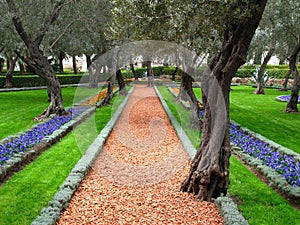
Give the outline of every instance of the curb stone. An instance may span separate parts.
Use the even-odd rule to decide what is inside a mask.
[[[59,191],[54,195],[52,200],[48,204],[48,206],[42,209],[39,216],[32,222],[32,225],[54,225],[59,219],[63,210],[67,207],[73,196],[73,195],[79,186],[81,182],[85,177],[88,173],[91,167],[97,156],[100,152],[105,142],[113,127],[118,120],[134,88],[132,87],[128,94],[120,105],[117,110],[106,125],[101,132],[94,141],[89,147],[86,152],[73,168],[69,175],[64,182],[59,188]]]
[[[237,206],[231,198],[227,196],[223,197],[218,197],[216,200],[216,204],[224,220],[224,224],[227,225],[248,225],[248,222],[238,210]],[[171,122],[174,127],[179,139],[184,147],[184,148],[190,157],[192,159],[193,159],[195,155],[197,150],[195,148],[192,144],[185,132],[179,124],[174,116],[170,110],[167,104],[164,99],[163,99],[156,86],[155,85],[155,90],[163,106],[165,111],[170,119]]]

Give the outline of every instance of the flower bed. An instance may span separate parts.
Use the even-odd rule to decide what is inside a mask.
[[[107,88],[104,89],[99,92],[94,96],[82,102],[81,105],[86,106],[94,106],[100,101],[106,97],[107,92]],[[113,87],[113,92],[115,93],[118,89],[117,87]]]
[[[276,97],[276,100],[282,102],[288,102],[290,100],[291,96],[287,95],[284,95]],[[298,96],[298,103],[300,103],[300,96]]]
[[[17,172],[22,169],[23,166],[28,164],[36,158],[41,152],[57,142],[70,131],[72,130],[72,128],[80,123],[95,111],[95,107],[90,107],[89,104],[81,104],[68,109],[67,110],[68,114],[65,116],[59,116],[55,115],[43,122],[35,125],[30,129],[24,133],[20,133],[16,136],[7,137],[0,142],[0,183],[9,177],[12,173]],[[101,91],[97,94],[97,98],[93,97],[92,96],[93,102],[89,99],[89,103],[95,105],[106,96],[106,89]]]
[[[230,138],[232,143],[237,146],[241,148],[243,152],[255,158],[262,160],[263,164],[271,168],[281,175],[291,185],[300,187],[300,162],[296,160],[293,156],[281,152],[275,149],[271,146],[264,142],[256,138],[244,131],[237,125],[231,123],[230,128]]]
[[[295,198],[300,199],[300,155],[273,142],[263,137],[237,125],[233,122],[230,123],[230,134],[231,142],[238,147],[233,147],[232,151],[240,156],[249,164],[257,169],[267,177],[272,183],[271,185],[275,186],[288,195]],[[169,88],[170,92],[176,97],[174,89]]]
[[[110,120],[102,130],[101,132],[94,141],[89,147],[86,152],[77,163],[69,174],[69,175],[59,188],[59,189],[47,206],[42,209],[39,215],[36,220],[32,222],[32,225],[49,225],[56,224],[62,213],[66,208],[71,200],[75,192],[79,186],[82,181],[90,170],[97,156],[102,149],[106,140],[118,119],[124,108],[134,88],[131,89]]]
[[[28,149],[41,142],[46,136],[50,135],[64,124],[68,122],[73,118],[75,118],[84,111],[87,109],[82,107],[83,108],[79,108],[73,109],[71,108],[66,111],[70,114],[63,116],[56,116],[47,121],[43,123],[38,124],[26,132],[17,137],[11,138],[11,140],[7,139],[3,141],[4,143],[0,145],[0,165],[5,164],[9,159],[13,158],[15,154],[19,154],[24,152]]]

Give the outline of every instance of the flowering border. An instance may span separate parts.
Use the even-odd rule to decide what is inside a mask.
[[[289,101],[291,96],[289,95],[280,95],[282,96],[277,96],[275,99],[280,102],[288,102]],[[300,103],[300,96],[298,96],[298,103]]]
[[[86,176],[90,170],[95,160],[102,149],[104,145],[106,140],[110,133],[113,127],[118,120],[120,115],[125,107],[130,96],[134,88],[132,87],[128,94],[120,105],[117,110],[98,136],[97,137],[74,167],[64,182],[59,188],[58,192],[54,195],[52,199],[48,204],[48,206],[43,208],[40,213],[38,217],[32,222],[32,225],[52,225],[56,224],[60,217],[62,212],[66,209],[74,194],[77,189],[82,181]]]
[[[240,156],[250,165],[259,171],[271,182],[270,185],[276,187],[288,195],[288,196],[300,199],[300,154],[296,153],[295,152],[280,145],[266,138],[247,129],[242,127],[233,121],[231,121],[231,131],[234,126],[239,127],[240,131],[243,136],[250,135],[250,139],[252,137],[265,147],[271,150],[265,154],[267,160],[271,158],[270,154],[274,152],[279,160],[280,156],[284,161],[285,159],[286,164],[293,163],[293,169],[295,169],[295,175],[291,173],[291,169],[284,171],[284,165],[276,165],[277,167],[282,169],[281,171],[285,177],[283,179],[282,175],[275,171],[274,168],[270,167],[271,162],[261,160],[248,154],[243,150],[235,145],[232,147],[232,151]],[[176,93],[169,86],[169,90],[176,98]],[[287,182],[287,180],[294,176],[296,177],[293,181]],[[261,149],[261,146],[257,147]],[[269,163],[269,166],[265,165]],[[253,150],[256,151],[256,149]]]
[[[80,104],[66,110],[70,113],[66,116],[58,116],[54,115],[41,123],[36,124],[30,129],[25,132],[21,132],[15,136],[10,136],[0,141],[0,152],[6,151],[7,154],[10,154],[10,158],[5,159],[3,163],[0,166],[0,184],[6,180],[14,173],[20,171],[23,167],[31,162],[45,150],[56,143],[67,134],[75,127],[95,112],[95,106],[85,106]],[[115,89],[113,93],[114,95],[119,89]],[[97,97],[103,90],[96,94]],[[92,100],[94,96],[87,98]],[[98,102],[101,99],[97,98]],[[99,102],[103,101],[103,99]]]

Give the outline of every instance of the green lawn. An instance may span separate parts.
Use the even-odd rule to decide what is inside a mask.
[[[10,135],[14,135],[21,131],[31,128],[33,124],[38,123],[32,120],[38,115],[49,105],[47,93],[46,89],[41,90],[24,91],[12,92],[0,92],[0,122],[0,140]],[[63,102],[65,107],[69,107],[73,104],[74,94],[78,91],[76,87],[68,87],[66,88],[62,88]],[[84,91],[80,91],[80,93],[85,93],[86,97],[98,90],[85,88]],[[79,89],[82,90],[83,88]]]
[[[285,199],[280,196],[272,189],[262,182],[232,155],[230,163],[230,180],[229,193],[240,201],[239,209],[248,221],[250,225],[270,225],[300,224],[300,212],[293,208]],[[158,87],[160,92],[164,98],[177,119],[186,117],[190,113],[182,108],[180,105],[174,101],[174,98],[165,87]],[[187,134],[195,146],[199,143],[195,141],[196,135],[192,133],[188,130]],[[200,89],[196,89],[196,93],[199,97]]]
[[[86,133],[91,124],[96,124],[98,133],[105,125],[112,115],[111,108],[115,108],[123,99],[119,99],[114,102],[113,107],[107,106],[98,110],[94,118],[92,117],[78,127],[77,131],[84,134],[84,142],[79,144],[73,132],[68,135],[50,149],[46,151],[35,161],[14,176],[0,188],[0,224],[30,224],[36,217],[42,208],[51,200],[53,195],[82,155],[84,151],[94,139],[97,134],[93,133]],[[251,225],[270,224],[300,224],[300,212],[291,207],[286,200],[279,196],[270,188],[262,182],[237,160],[231,156],[231,167],[229,192],[242,203],[238,207]],[[254,131],[250,126],[241,122],[251,124],[260,121],[260,117],[250,122],[247,115],[247,111],[251,113],[249,109],[244,111],[242,104],[246,104],[246,109],[248,103],[242,102],[242,96],[247,96],[248,101],[252,102],[253,107],[257,112],[263,110],[269,111],[269,116],[265,116],[264,124],[272,123],[272,118],[275,114],[272,109],[268,109],[266,105],[273,101],[270,105],[278,105],[283,108],[278,108],[278,115],[282,114],[283,118],[290,116],[280,112],[285,108],[285,103],[275,102],[274,96],[282,94],[275,90],[266,90],[267,94],[264,96],[256,96],[251,94],[254,89],[240,86],[241,87],[233,87],[232,95],[231,99],[233,107],[232,118],[237,122],[245,126]],[[0,99],[6,101],[6,107],[10,106],[15,107],[8,112],[19,112],[25,106],[29,111],[25,120],[26,113],[22,116],[15,117],[23,120],[15,126],[15,133],[25,129],[21,126],[32,127],[28,123],[49,104],[46,101],[47,96],[45,90],[25,92],[16,92],[5,95],[7,93],[0,93]],[[165,87],[158,87],[176,117],[181,123],[195,146],[199,143],[199,133],[192,130],[188,129],[189,119],[188,111],[184,110],[180,105],[174,102],[174,99]],[[69,100],[65,99],[65,105],[72,102],[75,88],[67,88],[63,90],[63,94],[69,96]],[[23,96],[24,103],[18,99],[19,104],[13,105],[7,98],[18,98],[19,95]],[[277,142],[266,134],[269,132],[268,125],[261,127],[261,134]],[[1,104],[0,118],[5,118],[4,105]],[[256,104],[257,100],[253,101],[252,95],[254,99],[261,98],[262,109]],[[38,109],[32,109],[34,104],[41,105],[44,100],[44,105]],[[294,122],[288,123],[290,127],[298,126],[295,120]],[[1,121],[0,128],[10,130]],[[244,119],[238,120],[238,116],[234,118],[234,106],[236,110],[235,114]],[[12,116],[10,126],[14,125]],[[31,102],[28,96],[36,100]],[[290,133],[285,134],[285,131],[282,135],[290,136]],[[296,135],[292,135],[296,140]],[[37,103],[34,101],[42,101]],[[258,116],[262,115],[254,113]],[[280,125],[277,129],[281,129]],[[29,103],[31,107],[27,106]]]
[[[72,132],[65,137],[59,142],[46,151],[32,163],[16,174],[0,188],[0,194],[1,198],[0,205],[0,224],[6,225],[10,224],[26,225],[30,224],[38,215],[43,207],[47,206],[48,203],[61,185],[89,145],[93,142],[97,135],[103,128],[111,117],[112,111],[111,113],[112,108],[116,108],[122,101],[123,97],[117,98],[113,98],[114,104],[97,109],[96,115],[89,118]],[[97,132],[89,132],[91,124],[95,124],[96,126]],[[78,139],[78,135],[75,135],[76,132],[83,135],[81,140]]]
[[[298,138],[300,137],[300,114],[289,114],[283,112],[287,103],[275,101],[275,97],[282,95],[289,95],[291,92],[280,92],[275,89],[265,89],[266,95],[253,95],[254,88],[247,86],[233,86],[231,94],[231,119],[254,132],[258,133],[277,143],[293,150],[298,153],[300,153],[300,143]]]

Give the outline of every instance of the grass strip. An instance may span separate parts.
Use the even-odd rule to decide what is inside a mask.
[[[198,147],[200,143],[200,132],[193,129],[189,128],[190,120],[190,111],[184,109],[181,104],[176,102],[175,99],[172,94],[168,91],[166,87],[161,86],[157,86],[157,88],[163,97],[167,104],[170,109],[180,125],[183,128],[187,135],[190,139],[195,148],[199,148]]]
[[[37,159],[15,175],[1,187],[0,192],[1,199],[0,206],[0,224],[30,224],[38,215],[43,207],[45,207],[57,191],[59,187],[66,178],[78,160],[82,157],[83,149],[87,149],[89,145],[93,142],[96,137],[95,133],[91,132],[91,135],[85,132],[90,124],[95,122],[98,133],[102,130],[111,117],[111,111],[113,107],[110,105],[98,109],[94,117],[88,118],[87,121],[78,126],[76,129],[82,129],[85,133],[83,142],[78,146],[74,132],[74,131],[65,137],[58,143],[45,152]],[[122,96],[112,105],[116,106],[122,102]]]
[[[233,156],[231,157],[230,172],[230,179],[231,183],[229,187],[229,192],[234,198],[238,200],[239,205],[239,209],[243,215],[248,221],[250,225],[273,224],[279,225],[290,224],[300,224],[300,212],[291,206],[289,204],[285,199],[280,196],[272,189],[262,182],[241,163]],[[176,118],[182,118],[184,113],[189,115],[189,112],[183,109],[179,104],[174,102],[174,97],[168,92],[166,87],[157,87],[166,101],[172,112]],[[194,146],[199,143],[194,140],[196,136],[186,131]],[[176,105],[179,105],[178,110]],[[186,126],[183,126],[184,130]],[[200,92],[198,88],[197,91]]]

